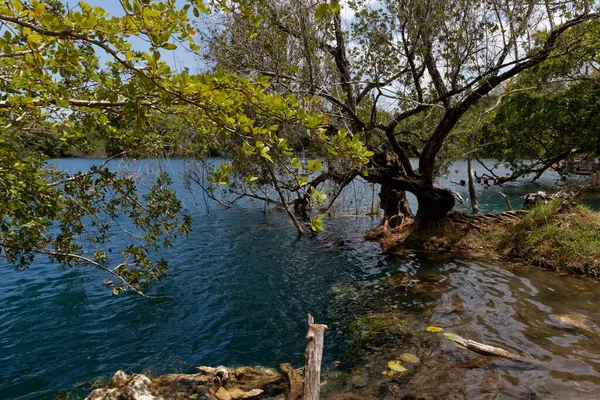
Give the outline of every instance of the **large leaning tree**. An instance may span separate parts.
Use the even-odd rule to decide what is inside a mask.
[[[282,1],[230,1],[226,12],[209,18],[200,30],[210,45],[203,55],[206,61],[226,71],[244,75],[261,74],[270,78],[272,92],[321,98],[318,110],[327,115],[326,125],[329,137],[342,132],[344,136],[360,142],[373,154],[366,168],[354,168],[343,162],[344,154],[323,151],[319,154],[328,161],[322,172],[307,184],[315,190],[332,181],[338,189],[357,177],[381,185],[380,198],[385,217],[391,225],[397,225],[410,212],[404,192],[414,193],[418,201],[417,220],[425,223],[443,218],[454,208],[455,200],[452,191],[435,185],[436,174],[444,163],[444,153],[452,141],[453,130],[481,99],[502,89],[507,81],[521,73],[555,58],[566,55],[584,44],[576,33],[584,33],[587,25],[598,18],[598,1],[460,0],[417,0],[351,1],[286,0]],[[287,186],[289,194],[296,206],[306,200],[295,186]],[[318,145],[309,149],[319,155]]]
[[[129,289],[142,295],[149,284],[167,274],[167,262],[160,257],[160,247],[171,246],[178,235],[188,232],[191,225],[165,171],[137,171],[109,167],[108,162],[77,173],[60,169],[48,162],[39,145],[41,138],[48,138],[85,152],[93,149],[92,130],[102,140],[122,150],[117,156],[138,157],[163,157],[175,154],[201,157],[220,147],[222,142],[233,143],[237,152],[260,168],[256,175],[249,171],[245,185],[252,188],[262,172],[278,190],[278,179],[289,165],[304,166],[293,158],[282,128],[302,129],[306,136],[347,154],[354,169],[368,163],[369,154],[360,141],[335,141],[321,130],[324,117],[311,109],[311,100],[267,91],[268,83],[264,77],[237,77],[223,73],[195,74],[187,68],[176,70],[164,61],[176,49],[196,52],[200,49],[191,20],[209,11],[202,2],[122,0],[122,14],[110,16],[104,9],[81,2],[70,7],[57,0],[13,0],[0,3],[0,255],[18,269],[30,267],[37,256],[46,256],[64,266],[92,265],[108,274],[106,283],[116,294]],[[214,182],[226,182],[229,178],[226,164],[211,177]],[[322,195],[313,190],[308,196],[318,202]],[[318,160],[309,160],[311,169],[317,169]],[[291,171],[296,180],[307,178]],[[317,229],[320,223],[315,219],[312,226]]]

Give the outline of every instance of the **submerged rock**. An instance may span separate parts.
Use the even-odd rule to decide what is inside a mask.
[[[589,323],[587,318],[585,316],[576,314],[570,315],[558,315],[554,317],[555,321],[563,325],[566,325],[575,329],[591,333],[595,333],[596,331]]]
[[[415,275],[408,273],[402,273],[385,278],[384,279],[384,283],[390,286],[410,286],[416,284],[431,285],[436,284],[443,281],[444,279],[441,275],[435,274],[421,274]]]

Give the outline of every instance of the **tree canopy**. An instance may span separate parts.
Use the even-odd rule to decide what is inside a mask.
[[[417,219],[425,222],[443,218],[455,205],[451,191],[435,187],[435,177],[452,151],[455,129],[481,99],[502,89],[507,82],[525,71],[573,51],[589,24],[597,18],[597,2],[476,1],[352,1],[345,5],[346,20],[340,13],[340,1],[320,5],[312,0],[287,1],[254,2],[251,12],[230,12],[223,15],[218,26],[207,25],[207,39],[211,44],[204,57],[230,72],[245,75],[259,72],[272,78],[272,89],[278,92],[312,95],[322,99],[320,110],[327,115],[332,130],[345,129],[350,135],[359,136],[373,154],[365,172],[334,167],[335,174],[326,173],[316,183],[332,180],[342,186],[351,178],[360,176],[367,180],[381,185],[380,195],[387,219],[395,218],[397,224],[409,212],[403,194],[406,190],[416,195],[419,205]],[[409,157],[419,159],[414,166]]]
[[[488,116],[482,127],[482,150],[487,154],[511,164],[513,173],[510,179],[515,179],[527,174],[534,174],[533,180],[538,179],[544,171],[563,160],[574,157],[577,153],[600,154],[600,120],[597,112],[600,99],[600,24],[596,21],[586,26],[585,32],[571,33],[567,38],[572,44],[572,50],[566,55],[554,58],[548,62],[533,69],[512,80],[507,87],[506,92],[514,91],[513,95],[507,96],[503,103]],[[491,147],[485,143],[495,143]]]
[[[56,0],[16,0],[0,3],[0,212],[1,255],[18,268],[27,268],[38,254],[45,255],[67,267],[88,263],[108,273],[107,285],[116,293],[129,289],[142,294],[152,281],[166,275],[167,263],[160,258],[159,247],[171,245],[177,234],[188,232],[191,226],[165,172],[141,178],[103,165],[73,175],[46,164],[43,143],[48,138],[86,152],[94,148],[93,133],[119,150],[118,156],[167,156],[175,154],[200,160],[217,151],[229,161],[188,175],[214,197],[223,187],[230,195],[252,197],[283,206],[299,232],[321,230],[321,211],[332,205],[340,189],[357,177],[382,185],[380,196],[388,219],[411,212],[405,207],[404,190],[414,193],[419,202],[418,219],[429,221],[444,217],[455,206],[451,192],[435,186],[434,180],[453,139],[450,133],[480,99],[522,72],[572,51],[572,39],[597,17],[595,2],[533,1],[416,1],[348,2],[345,9],[354,15],[348,20],[342,19],[340,2],[239,0],[229,1],[121,0],[122,15],[116,16],[82,1],[72,8]],[[201,72],[174,68],[165,61],[170,51],[192,51],[215,67]],[[136,228],[124,250],[112,254],[104,250],[114,229],[126,219]],[[328,199],[324,183],[335,182],[335,192]],[[211,28],[200,24],[208,13],[216,24]],[[307,217],[308,225],[295,213],[299,211]],[[409,156],[418,157],[418,165],[412,165]]]
[[[15,1],[0,4],[0,86],[1,159],[0,163],[1,213],[0,238],[3,256],[18,268],[29,267],[37,254],[44,254],[66,266],[92,264],[109,274],[107,282],[116,294],[128,288],[141,294],[152,280],[158,279],[167,272],[167,264],[158,255],[159,246],[170,246],[175,235],[190,230],[190,218],[181,214],[182,209],[165,171],[156,175],[153,182],[144,182],[125,172],[110,170],[104,165],[76,174],[60,171],[45,163],[45,156],[31,143],[49,134],[69,146],[85,150],[94,145],[87,134],[91,129],[116,144],[129,156],[165,156],[176,147],[179,154],[200,158],[214,149],[228,149],[239,163],[251,161],[262,169],[247,176],[244,184],[251,188],[262,176],[279,183],[286,172],[299,188],[304,186],[307,176],[319,169],[319,161],[302,162],[292,157],[283,127],[302,127],[305,137],[326,143],[332,151],[343,151],[356,169],[366,163],[369,155],[360,141],[339,134],[329,137],[322,128],[324,116],[311,112],[311,100],[290,95],[281,95],[268,90],[269,82],[265,77],[237,77],[219,71],[209,74],[194,74],[188,70],[176,71],[165,62],[163,54],[181,47],[193,52],[199,50],[191,18],[209,10],[201,1],[191,1],[182,6],[174,1],[122,1],[123,16],[109,16],[101,7],[92,7],[83,2],[70,9],[59,1]],[[132,242],[119,254],[110,254],[102,247],[110,240],[112,227],[121,226],[125,218],[137,229],[128,233]],[[217,183],[229,183],[232,167],[225,164],[210,178]],[[321,200],[321,195],[313,189],[308,195],[310,199]],[[307,173],[297,173],[294,169],[306,167]],[[316,218],[312,229],[320,228]]]

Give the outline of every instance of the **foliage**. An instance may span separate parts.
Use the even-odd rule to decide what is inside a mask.
[[[512,95],[490,119],[487,123],[486,139],[499,144],[493,154],[500,160],[508,161],[514,164],[520,159],[549,159],[558,154],[576,149],[581,152],[600,153],[600,117],[596,111],[600,105],[600,86],[597,82],[584,81],[571,84],[563,90],[547,93],[522,92]]]
[[[594,21],[582,32],[579,26],[561,39],[569,44],[572,50],[565,54],[554,54],[547,62],[529,70],[510,82],[505,91],[508,95],[500,105],[490,112],[482,125],[481,138],[482,153],[510,163],[513,170],[512,179],[531,173],[536,173],[534,180],[554,164],[577,153],[600,154],[600,120],[596,111],[600,104],[600,57],[600,22]]]
[[[165,172],[132,175],[125,169],[106,168],[105,164],[77,174],[57,170],[44,161],[44,156],[55,155],[57,149],[44,147],[45,141],[89,153],[99,141],[117,156],[142,157],[180,155],[201,158],[216,151],[227,152],[232,161],[210,171],[210,185],[225,185],[234,191],[241,185],[250,192],[272,187],[284,202],[283,186],[304,192],[310,204],[323,203],[326,197],[306,182],[323,168],[321,159],[301,160],[292,153],[287,132],[301,132],[306,140],[321,143],[324,157],[343,157],[352,168],[361,169],[371,154],[359,140],[342,131],[330,136],[323,125],[324,117],[311,111],[311,98],[277,94],[270,91],[268,79],[261,75],[238,77],[216,70],[210,74],[193,74],[188,70],[176,71],[165,62],[166,54],[179,48],[191,52],[200,50],[191,20],[210,10],[200,1],[192,0],[180,5],[173,0],[159,1],[126,0],[122,2],[123,16],[110,16],[100,7],[93,7],[82,1],[73,8],[55,0],[14,1],[0,4],[0,123],[2,134],[0,139],[1,232],[2,255],[18,268],[30,267],[36,255],[44,254],[64,266],[92,265],[106,272],[110,279],[105,283],[117,293],[130,289],[142,295],[152,281],[167,274],[167,262],[158,257],[159,247],[170,246],[178,235],[187,233],[191,226]],[[115,230],[124,232],[131,240],[115,253],[106,248],[114,236]],[[310,219],[313,231],[321,229],[321,217],[315,215]],[[296,220],[298,231],[303,232],[301,224]]]
[[[365,171],[352,171],[350,166],[326,165],[324,169],[336,173],[321,176],[315,183],[317,190],[329,180],[335,183],[333,196],[351,180],[360,176],[370,182],[381,184],[382,205],[388,218],[401,214],[402,191],[412,192],[420,202],[418,216],[422,221],[443,218],[454,205],[452,193],[435,187],[435,177],[451,159],[465,155],[461,144],[469,141],[468,119],[477,119],[477,113],[463,121],[480,100],[520,73],[573,50],[572,42],[584,33],[589,21],[596,19],[597,3],[566,2],[502,1],[491,0],[447,2],[395,1],[353,1],[340,8],[338,2],[298,1],[290,6],[286,1],[246,1],[238,13],[232,3],[231,10],[201,29],[209,44],[204,58],[228,71],[244,75],[259,72],[271,78],[271,91],[315,96],[323,100],[316,106],[326,115],[331,132],[344,128],[350,135],[357,136],[374,155]],[[418,157],[418,165],[413,165],[409,157]],[[345,21],[342,14],[352,16]]]
[[[552,202],[535,207],[512,228],[504,233],[502,244],[510,250],[510,254],[527,260],[548,269],[592,276],[600,276],[600,229],[600,215],[582,206],[578,206],[567,212],[561,212],[561,201],[558,199]]]
[[[598,17],[590,8],[577,2],[547,2],[549,9],[534,2],[466,1],[424,7],[422,2],[381,2],[379,9],[361,1],[347,3],[356,16],[350,24],[342,24],[340,3],[334,0],[317,8],[321,2],[302,1],[292,8],[288,3],[259,0],[226,2],[122,0],[123,15],[114,17],[81,1],[74,8],[55,0],[16,0],[0,4],[0,95],[2,218],[0,229],[3,256],[20,269],[32,264],[35,254],[46,254],[66,267],[89,263],[109,273],[115,294],[129,288],[141,294],[151,282],[167,274],[167,263],[156,256],[160,246],[170,246],[177,235],[191,229],[165,173],[142,176],[100,167],[76,174],[56,170],[44,162],[45,139],[82,152],[93,151],[99,139],[109,144],[110,151],[127,157],[181,155],[200,159],[217,151],[231,160],[216,167],[206,165],[188,175],[213,197],[231,202],[243,195],[283,206],[300,233],[307,228],[294,211],[302,211],[311,230],[321,231],[322,213],[331,206],[342,188],[358,176],[383,185],[394,198],[401,199],[397,191],[410,190],[418,196],[422,217],[441,218],[455,203],[450,193],[434,188],[434,176],[440,164],[438,158],[462,116],[482,97],[508,79],[543,62],[553,53],[568,52],[560,36]],[[203,75],[172,68],[164,59],[177,49],[211,56],[220,65]],[[236,29],[222,35],[212,30],[207,54],[199,45],[196,22],[212,11]],[[136,228],[124,249],[111,253],[104,248],[125,219]],[[563,18],[563,23],[540,35],[547,9],[551,20]],[[320,190],[327,181],[336,183],[331,197]],[[526,52],[516,44],[531,37],[536,40]],[[408,154],[419,156],[418,169],[411,164]],[[517,22],[515,15],[527,16]]]

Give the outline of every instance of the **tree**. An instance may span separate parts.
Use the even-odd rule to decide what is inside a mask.
[[[216,150],[230,157],[230,161],[210,170],[206,182],[209,187],[281,204],[301,233],[307,229],[294,211],[305,211],[313,231],[321,230],[322,208],[330,207],[342,187],[359,176],[382,185],[381,197],[388,219],[409,211],[404,206],[404,190],[414,193],[419,201],[418,219],[426,222],[444,217],[455,203],[452,193],[433,184],[442,151],[448,151],[452,130],[479,99],[515,75],[569,50],[560,39],[567,32],[598,17],[587,2],[497,2],[391,1],[374,10],[361,2],[348,3],[357,14],[347,31],[341,18],[339,3],[240,1],[215,3],[213,11],[222,10],[241,26],[224,53],[239,56],[240,76],[230,75],[232,62],[203,75],[172,69],[162,55],[178,48],[201,54],[191,18],[210,11],[201,1],[191,0],[181,7],[174,1],[122,0],[123,16],[110,16],[102,9],[82,2],[72,9],[55,0],[12,1],[0,4],[0,125],[2,130],[0,172],[0,240],[3,256],[18,268],[28,267],[36,255],[44,254],[66,266],[88,263],[108,273],[115,293],[130,289],[142,294],[151,282],[165,275],[168,265],[157,257],[158,247],[171,245],[176,235],[191,229],[165,173],[160,171],[151,182],[100,166],[74,175],[51,168],[25,138],[51,134],[69,146],[86,150],[94,145],[84,133],[93,129],[130,156],[178,153],[200,159]],[[136,229],[130,232],[131,244],[117,254],[104,251],[113,226],[118,226],[126,217]],[[329,182],[335,182],[332,200],[320,190]],[[234,52],[235,46],[257,45],[256,51]],[[412,166],[408,154],[419,156],[418,169]],[[548,22],[564,20],[544,31]],[[387,97],[393,100],[387,108],[381,102]],[[305,148],[308,158],[297,156]],[[138,190],[141,183],[150,190]]]
[[[509,88],[518,93],[510,97],[488,117],[483,126],[481,138],[483,149],[487,149],[486,143],[501,143],[489,149],[486,153],[504,162],[510,163],[512,170],[511,177],[495,177],[499,184],[533,173],[533,181],[537,180],[546,170],[577,153],[600,154],[600,120],[597,114],[600,98],[599,41],[600,24],[596,21],[586,27],[586,31],[568,39],[572,44],[573,49],[568,56],[558,57],[543,65],[532,69],[510,82]]]
[[[282,168],[291,162],[290,151],[278,126],[304,127],[307,137],[330,144],[331,149],[344,150],[357,168],[366,163],[368,155],[360,142],[335,143],[320,129],[324,116],[309,113],[310,101],[267,92],[268,83],[263,77],[239,78],[219,71],[208,75],[195,75],[186,70],[176,71],[163,61],[163,54],[181,47],[191,51],[199,50],[190,18],[208,10],[201,1],[190,1],[181,8],[174,0],[160,1],[123,0],[123,16],[109,16],[101,7],[92,7],[83,2],[70,9],[59,1],[14,1],[0,4],[0,123],[2,135],[0,139],[0,243],[2,256],[18,268],[27,268],[38,254],[46,255],[64,266],[91,265],[107,272],[109,280],[105,282],[116,294],[129,289],[142,295],[150,283],[166,274],[167,262],[159,258],[158,248],[171,245],[178,234],[189,232],[190,223],[172,189],[169,177],[163,170],[151,178],[108,169],[105,164],[76,174],[58,170],[45,163],[46,154],[29,145],[27,138],[51,135],[71,147],[87,150],[94,146],[85,133],[93,130],[124,151],[117,156],[154,156],[172,152],[199,157],[226,142],[242,157],[253,160],[274,183]],[[113,229],[126,223],[135,228],[125,230],[132,241],[119,252],[105,251]],[[225,182],[228,174],[225,167],[214,175],[214,182]],[[246,184],[251,185],[257,178],[250,177]],[[143,44],[134,49],[133,40]]]
[[[346,11],[354,13],[350,22],[342,19],[339,0],[322,5],[311,0],[232,3],[228,14],[222,16],[221,27],[208,32],[212,44],[206,57],[228,71],[243,74],[261,73],[270,77],[273,91],[317,96],[322,99],[320,110],[327,114],[331,131],[344,130],[350,138],[357,137],[374,154],[365,170],[340,169],[335,158],[328,158],[327,169],[311,187],[333,180],[341,187],[351,177],[362,177],[368,181],[381,184],[380,199],[387,219],[398,223],[408,211],[404,198],[404,191],[412,192],[418,200],[417,220],[426,223],[443,218],[453,209],[455,202],[452,191],[435,186],[435,177],[443,163],[442,151],[447,150],[453,130],[465,115],[478,101],[515,76],[548,60],[570,52],[573,42],[560,39],[578,27],[582,33],[588,24],[597,18],[597,2],[529,1],[416,1],[408,0],[376,2],[358,1],[348,2]],[[418,165],[411,164],[410,155],[418,158]]]

